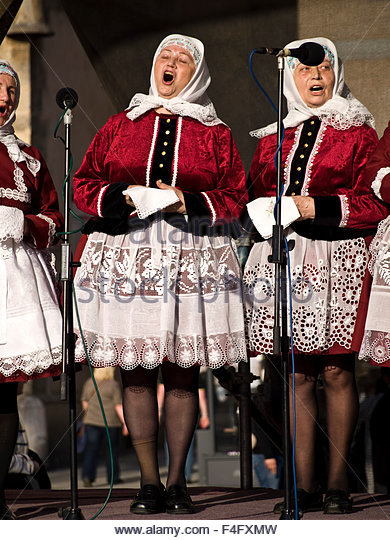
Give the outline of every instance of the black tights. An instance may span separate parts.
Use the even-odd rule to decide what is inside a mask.
[[[166,435],[169,453],[169,464],[167,486],[175,484],[185,486],[185,480],[184,469],[187,455],[196,426],[199,406],[198,393],[198,387],[199,367],[183,368],[168,362],[164,362],[161,367],[163,380],[165,388],[165,419]],[[130,433],[141,471],[141,486],[148,484],[158,485],[160,480],[157,451],[159,420],[158,422],[157,384],[158,368],[150,370],[140,367],[130,371],[121,370],[124,393],[123,395],[124,415],[127,427]]]
[[[296,357],[295,393],[296,397],[296,462],[297,486],[311,492],[316,489],[315,466],[315,437],[318,414],[318,409],[316,397],[316,384],[318,373],[322,373],[326,403],[327,432],[329,443],[329,467],[327,488],[348,490],[347,470],[348,454],[358,415],[358,397],[354,374],[354,355],[334,356],[324,356],[320,358],[306,358],[302,355]]]
[[[17,437],[19,422],[17,406],[17,391],[18,383],[1,383],[0,386],[0,468],[0,500],[4,498],[4,488],[6,476],[7,476]]]

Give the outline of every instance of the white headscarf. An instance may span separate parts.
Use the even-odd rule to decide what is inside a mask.
[[[134,120],[143,114],[148,110],[163,107],[172,113],[182,116],[187,116],[196,119],[205,125],[212,126],[223,122],[218,118],[214,107],[206,92],[211,80],[209,72],[204,56],[204,47],[202,42],[195,38],[178,34],[172,34],[163,39],[156,51],[153,60],[150,79],[150,87],[148,95],[140,93],[135,94],[128,107],[129,111],[126,116],[131,120]],[[156,60],[162,49],[173,43],[179,45],[185,48],[189,51],[193,58],[196,66],[196,70],[190,81],[182,91],[176,96],[171,99],[166,99],[159,96],[157,91],[154,74],[154,68]]]
[[[332,98],[320,107],[308,107],[301,97],[296,87],[293,76],[293,72],[299,61],[289,56],[285,64],[284,93],[287,100],[288,113],[283,122],[285,128],[295,127],[313,116],[317,116],[324,122],[339,130],[345,130],[353,126],[359,126],[366,123],[373,128],[375,124],[374,119],[369,110],[352,95],[344,80],[344,68],[341,60],[338,56],[336,47],[333,42],[325,38],[320,37],[294,41],[287,44],[286,48],[297,48],[305,42],[314,42],[322,45],[325,51],[325,56],[330,62],[334,71],[335,79]],[[277,129],[277,122],[249,133],[250,135],[260,138],[275,133]]]
[[[13,124],[16,118],[15,112],[19,103],[20,95],[20,85],[19,78],[16,71],[14,69],[6,60],[0,60],[0,74],[8,74],[14,78],[16,85],[15,106],[9,118],[0,128],[0,142],[4,144],[7,148],[10,159],[15,163],[18,162],[26,161],[28,168],[35,176],[40,167],[39,162],[34,158],[21,150],[21,148],[28,145],[15,136],[14,131]]]

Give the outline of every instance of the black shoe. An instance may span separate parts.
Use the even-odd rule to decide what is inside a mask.
[[[337,489],[329,489],[326,493],[324,501],[323,508],[324,514],[344,514],[352,512],[352,508],[353,500],[346,491]]]
[[[17,520],[16,516],[9,508],[6,504],[4,500],[0,500],[0,520]]]
[[[298,513],[302,515],[307,512],[321,510],[323,507],[323,500],[321,491],[317,491],[313,493],[310,493],[300,488],[297,491],[297,497]],[[281,514],[285,508],[285,504],[283,500],[275,505],[273,512],[276,514]],[[292,510],[296,509],[295,508],[295,502],[292,496]]]
[[[171,485],[166,491],[166,509],[167,513],[172,514],[191,514],[195,512],[194,506],[190,497],[185,487],[177,485]]]
[[[166,507],[165,502],[165,491],[162,485],[160,487],[150,484],[146,484],[140,489],[130,507],[130,512],[137,514],[156,514],[165,512]]]

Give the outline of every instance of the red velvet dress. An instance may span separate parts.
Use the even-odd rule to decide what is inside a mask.
[[[75,278],[79,309],[83,334],[92,364],[96,366],[118,365],[126,370],[140,365],[147,368],[156,368],[165,358],[184,367],[199,364],[215,367],[245,359],[245,341],[240,280],[240,268],[231,229],[247,201],[244,170],[229,129],[223,123],[209,128],[190,118],[156,114],[151,111],[133,121],[129,120],[124,112],[112,117],[95,137],[79,170],[74,177],[74,201],[79,208],[94,217],[87,225],[88,237]],[[157,212],[143,221],[126,203],[123,190],[134,184],[155,188],[159,179],[184,191],[187,216]],[[76,360],[85,361],[85,355],[80,339],[76,346]]]
[[[376,132],[366,125],[345,130],[337,130],[313,117],[297,127],[286,130],[283,146],[283,159],[284,195],[304,195],[313,197],[315,202],[315,220],[295,221],[285,232],[288,240],[295,240],[295,248],[290,252],[292,283],[292,296],[294,345],[297,352],[305,354],[342,354],[350,351],[359,298],[368,257],[365,238],[373,234],[378,223],[386,214],[386,208],[373,194],[363,172],[369,156],[377,144]],[[271,246],[271,240],[255,242],[245,267],[244,278],[247,329],[250,349],[260,353],[273,353],[274,265],[268,262]],[[260,139],[250,172],[253,198],[275,196],[276,180],[274,157],[276,146],[276,134]]]
[[[45,163],[38,150],[30,146],[25,146],[20,149],[28,155],[20,162],[5,145],[0,143],[0,312],[0,382],[19,381],[42,377],[56,373],[61,362],[62,322],[53,280],[54,272],[50,253],[45,249],[55,242],[55,234],[63,225],[62,218],[58,208],[57,194]],[[30,235],[27,241],[23,237],[24,220],[28,224]]]
[[[359,358],[370,359],[371,364],[390,367],[390,215],[380,223],[377,233],[370,246],[370,256],[369,269],[370,275],[367,276],[367,282],[372,279],[372,283],[367,310],[361,309],[359,313],[360,322],[364,330],[363,335],[360,334],[361,344]],[[366,178],[373,183],[373,188],[377,195],[385,202],[390,204],[390,123],[366,167]]]

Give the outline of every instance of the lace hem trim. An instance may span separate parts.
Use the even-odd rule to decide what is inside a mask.
[[[366,330],[363,339],[358,359],[367,361],[370,360],[376,364],[382,365],[390,361],[390,334],[382,332]]]
[[[390,167],[384,167],[380,169],[379,169],[373,182],[372,181],[371,187],[377,197],[381,200],[383,200],[380,191],[383,179],[386,175],[390,173]]]
[[[389,242],[387,236],[390,229],[390,216],[380,222],[375,236],[370,245],[369,249],[371,257],[368,266],[370,272],[374,277],[374,271],[377,266],[380,277],[385,281],[386,285],[390,285],[390,272],[386,273],[384,269],[389,266],[390,258]]]
[[[215,369],[227,364],[231,365],[241,361],[246,361],[246,350],[245,337],[243,332],[202,337],[197,335],[179,336],[169,331],[164,338],[158,336],[152,337],[121,338],[106,336],[84,331],[84,337],[89,358],[93,366],[97,367],[118,366],[129,371],[139,366],[149,369],[153,369],[161,364],[164,359],[186,368],[197,364]],[[76,344],[75,361],[80,362],[85,361],[85,352],[82,340],[78,337]],[[79,330],[75,330],[76,334],[80,336]]]
[[[339,307],[333,311],[330,322],[326,317],[324,310],[310,309],[295,310],[293,314],[294,348],[303,353],[312,353],[316,351],[327,351],[337,344],[347,350],[351,349],[353,330],[355,325],[356,313],[353,309]],[[274,325],[273,310],[269,308],[261,308],[254,314],[247,314],[249,333],[248,345],[250,349],[262,354],[273,354],[273,329]]]
[[[19,371],[24,374],[29,376],[42,373],[49,369],[53,365],[60,365],[62,358],[62,347],[55,347],[50,350],[46,349],[32,352],[27,354],[4,358],[1,359],[0,364],[0,373],[5,377],[9,377]]]

